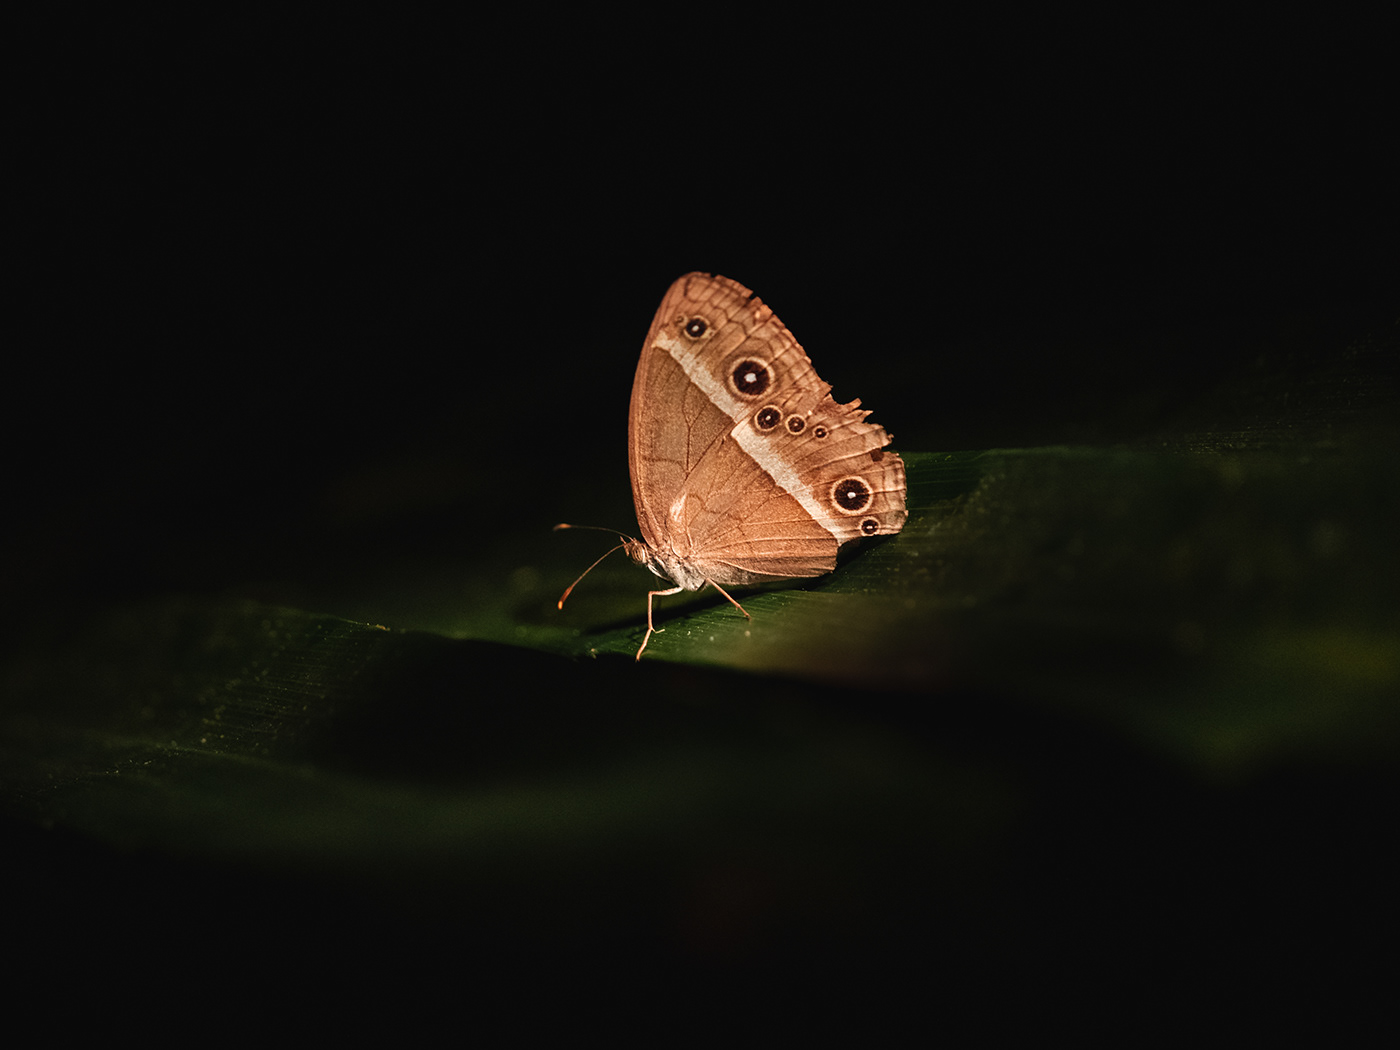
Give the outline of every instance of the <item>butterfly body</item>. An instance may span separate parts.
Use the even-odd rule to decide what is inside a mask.
[[[858,537],[898,533],[906,520],[904,466],[898,455],[884,449],[891,439],[881,427],[867,422],[859,401],[836,404],[802,348],[770,308],[736,280],[694,272],[677,280],[665,295],[648,332],[634,380],[629,417],[629,463],[641,538],[625,543],[627,554],[675,587],[648,595],[649,641],[651,597],[712,585],[722,588],[818,576],[834,570],[839,548]]]

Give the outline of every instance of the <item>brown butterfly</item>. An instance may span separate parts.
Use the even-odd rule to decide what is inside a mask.
[[[770,308],[743,285],[724,277],[692,272],[672,283],[652,321],[635,375],[629,417],[629,464],[641,540],[623,536],[626,554],[675,586],[648,592],[648,629],[636,656],[639,660],[653,633],[653,598],[713,585],[748,619],[748,612],[723,588],[819,576],[835,569],[838,549],[859,537],[899,533],[907,518],[905,468],[898,454],[884,450],[891,438],[855,402],[836,404],[803,349]],[[577,580],[558,601],[561,608]]]

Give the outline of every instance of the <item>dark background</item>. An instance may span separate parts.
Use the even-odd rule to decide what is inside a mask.
[[[1361,36],[1343,39],[1322,26],[1043,25],[756,22],[720,10],[671,19],[560,23],[542,11],[457,25],[80,25],[42,32],[23,67],[16,129],[20,273],[8,326],[4,594],[8,646],[132,598],[170,593],[228,595],[374,619],[373,602],[343,598],[400,557],[514,559],[521,545],[565,543],[547,530],[559,519],[631,528],[625,449],[627,402],[641,338],[668,283],[689,269],[723,273],[755,289],[793,330],[841,401],[858,396],[907,452],[1150,440],[1242,373],[1308,371],[1396,321],[1394,108],[1387,102],[1389,67]],[[249,914],[287,891],[141,858],[131,861],[22,825],[6,829],[41,881],[92,867],[119,889],[80,915],[119,915],[125,890],[149,884],[143,907],[203,884],[246,897]],[[100,929],[124,946],[138,924],[120,917]],[[314,903],[317,888],[298,887],[289,912]],[[72,904],[61,887],[44,904]]]
[[[694,268],[737,277],[777,309],[842,400],[859,396],[904,449],[922,451],[1144,438],[1221,378],[1260,359],[1328,354],[1395,320],[1394,143],[1377,56],[1320,32],[1253,36],[1216,25],[1209,33],[1082,38],[1072,28],[994,29],[792,40],[751,25],[744,40],[708,32],[588,49],[560,25],[553,45],[501,25],[410,30],[411,47],[291,26],[253,46],[219,26],[176,37],[98,25],[33,59],[20,107],[23,261],[7,393],[9,584],[27,594],[240,588],[259,580],[265,597],[294,599],[407,542],[487,549],[501,534],[539,534],[565,518],[631,529],[625,461],[626,407],[639,341],[668,282]]]

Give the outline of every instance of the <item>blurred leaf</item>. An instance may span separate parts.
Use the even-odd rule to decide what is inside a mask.
[[[1141,744],[1211,766],[1251,763],[1300,748],[1334,756],[1386,750],[1397,741],[1393,697],[1400,686],[1400,627],[1393,596],[1400,592],[1400,549],[1389,539],[1398,522],[1373,510],[1400,490],[1400,471],[1387,446],[1318,447],[1310,441],[1271,449],[1052,448],[944,455],[908,454],[911,517],[903,533],[857,554],[830,576],[792,588],[740,596],[753,620],[745,621],[719,596],[658,601],[660,627],[643,658],[720,665],[863,689],[993,691],[1087,711],[1138,736]],[[561,651],[634,654],[645,626],[637,613],[629,623],[583,632],[584,646],[546,642]],[[1298,732],[1299,718],[1319,731],[1305,741]],[[631,604],[645,610],[644,584]],[[1278,665],[1265,656],[1290,654]]]
[[[1245,915],[1272,931],[1276,907],[1254,890],[1287,872],[1299,895],[1339,894],[1334,868],[1387,884],[1389,829],[1399,738],[1400,442],[1379,394],[1341,428],[1277,425],[1211,439],[1192,429],[1146,445],[908,454],[911,518],[902,534],[864,546],[823,579],[740,595],[751,621],[712,594],[660,600],[660,633],[637,663],[650,576],[617,558],[599,569],[559,613],[554,602],[578,567],[573,550],[508,535],[465,570],[429,565],[436,589],[387,570],[359,599],[385,626],[251,601],[171,597],[88,609],[32,625],[1,665],[0,794],[9,818],[112,851],[56,870],[121,871],[123,857],[190,860],[275,880],[261,906],[304,884],[295,912],[335,890],[320,914],[334,927],[346,902],[384,922],[523,949],[611,937],[685,956],[731,959],[772,951],[789,964],[938,947],[946,959],[1000,973],[1010,960],[1049,958],[1068,937],[1084,937],[1080,911],[1132,914],[1131,939],[1154,944]],[[1123,947],[1110,923],[1100,928],[1104,959]],[[46,893],[53,871],[41,868],[20,894]]]
[[[822,923],[854,921],[839,914],[876,890],[872,855],[924,867],[930,857],[953,884],[979,865],[977,843],[1003,835],[1015,794],[994,774],[959,760],[940,765],[875,723],[857,724],[788,688],[746,697],[747,683],[724,674],[677,677],[663,665],[587,664],[490,643],[456,641],[253,604],[171,601],[97,620],[84,634],[39,642],[7,668],[0,786],[11,812],[119,846],[313,875],[387,899],[418,916],[480,920],[480,894],[492,899],[492,922],[550,937],[551,927],[636,922],[638,909],[684,926],[686,908],[706,906],[704,881],[726,871],[776,897],[730,933],[742,942],[825,912]],[[584,896],[591,901],[586,917],[572,914]]]

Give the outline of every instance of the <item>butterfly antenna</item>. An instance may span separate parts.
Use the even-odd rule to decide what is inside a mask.
[[[566,523],[561,523],[553,526],[553,531],[558,531],[564,529],[586,529],[596,531],[605,531],[621,537],[624,542],[614,546],[593,562],[563,593],[557,603],[557,608],[561,610],[564,603],[573,590],[589,572],[616,550],[624,548],[630,538],[625,534],[604,527],[588,526],[577,526]]]
[[[603,531],[618,536],[624,540],[632,539],[628,535],[612,528],[587,525],[575,525],[567,523],[559,523],[552,527],[552,531],[558,531],[568,529],[576,529],[596,531]]]

